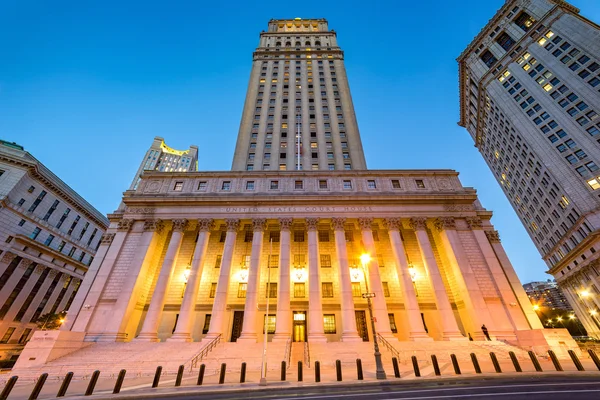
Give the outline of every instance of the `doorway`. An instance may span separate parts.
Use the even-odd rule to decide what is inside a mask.
[[[357,329],[358,331],[358,335],[362,338],[364,342],[368,342],[369,341],[369,337],[367,327],[367,323],[365,311],[355,311]]]
[[[293,342],[306,342],[306,311],[293,311]]]
[[[235,342],[238,340],[236,339],[240,337],[242,331],[243,325],[243,321],[244,311],[234,311],[234,315],[233,320],[231,338],[231,342]]]

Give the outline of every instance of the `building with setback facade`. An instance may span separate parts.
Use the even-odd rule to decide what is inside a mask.
[[[459,125],[466,128],[519,216],[554,277],[589,333],[597,336],[600,332],[600,325],[596,315],[600,302],[600,265],[597,261],[600,248],[600,173],[598,165],[600,160],[600,26],[580,15],[578,9],[563,0],[508,0],[459,57],[461,114]]]
[[[108,226],[108,220],[36,159],[17,144],[0,140],[0,359],[9,359],[17,356],[36,328],[36,322],[41,314],[54,313],[69,309],[82,280],[94,258],[103,234]]]
[[[260,359],[264,335],[268,335],[271,365],[279,365],[293,345],[309,343],[313,359],[371,358],[373,336],[365,294],[372,297],[377,336],[390,346],[435,349],[437,344],[486,340],[480,328],[484,323],[493,337],[524,346],[553,346],[570,339],[565,330],[544,330],[527,297],[491,223],[491,214],[478,203],[475,189],[462,186],[454,170],[367,170],[343,65],[343,55],[324,19],[271,20],[253,57],[253,67],[231,172],[145,171],[137,188],[124,192],[124,207],[109,216],[109,229],[61,331],[48,340],[32,341],[26,350],[34,359],[22,357],[20,368],[49,362],[48,368],[64,363],[84,362],[106,346],[89,347],[89,342],[112,342],[123,351],[142,354],[144,361],[158,359],[158,346],[168,349],[169,359],[159,362],[185,362],[202,348],[222,342],[203,362],[231,357],[237,362]],[[299,136],[291,129],[294,114],[300,115]],[[52,361],[77,347],[87,345],[83,351]]]
[[[534,306],[543,307],[547,307],[551,309],[570,311],[573,311],[565,296],[556,283],[557,282],[548,281],[544,282],[531,282],[523,285],[525,291]]]

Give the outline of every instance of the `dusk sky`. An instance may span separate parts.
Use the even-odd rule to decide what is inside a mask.
[[[336,32],[342,49],[369,169],[456,169],[463,184],[477,188],[483,206],[495,212],[492,220],[523,283],[550,278],[536,249],[466,130],[459,127],[458,68],[455,59],[501,6],[505,0],[421,1],[264,1],[260,2],[148,1],[58,1],[0,0],[0,139],[19,143],[104,214],[115,210],[155,135],[164,137],[169,146],[179,149],[199,145],[199,170],[229,170],[249,78],[253,50],[257,47],[260,33],[271,18],[325,18]],[[572,0],[585,17],[600,23],[600,1],[596,0]]]

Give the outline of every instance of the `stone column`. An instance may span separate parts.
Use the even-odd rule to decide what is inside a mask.
[[[158,277],[146,316],[141,331],[134,340],[156,342],[160,341],[158,337],[158,330],[166,299],[167,292],[169,288],[177,261],[180,248],[183,240],[184,232],[188,225],[188,221],[185,219],[172,220],[172,235],[162,265],[158,272]]]
[[[200,219],[198,222],[198,228],[199,232],[192,260],[189,276],[186,284],[179,315],[174,333],[165,341],[186,342],[192,342],[191,332],[195,313],[195,305],[199,290],[199,286],[207,251],[210,234],[210,230],[214,229],[214,223],[212,219]]]
[[[4,286],[0,291],[0,299],[7,299],[13,291],[18,283],[21,279],[28,268],[32,263],[32,261],[27,259],[23,258],[19,263],[11,275],[6,282]],[[2,306],[0,303],[0,307]]]
[[[324,332],[324,324],[322,306],[322,291],[320,275],[320,258],[318,240],[318,218],[307,218],[306,223],[308,232],[308,261],[309,275],[308,279],[309,295],[308,330],[308,341],[312,343],[321,342],[319,343],[328,342]]]
[[[459,290],[460,297],[469,316],[469,320],[462,320],[466,330],[472,333],[474,339],[486,340],[481,330],[481,326],[485,324],[491,334],[498,330],[502,323],[507,319],[507,315],[495,315],[494,319],[491,317],[475,275],[473,272],[460,240],[456,231],[455,221],[452,217],[436,218],[434,224],[440,235],[446,255],[453,270],[453,274]]]
[[[458,327],[441,274],[439,267],[436,261],[426,228],[426,218],[411,218],[410,225],[415,232],[420,250],[421,254],[430,284],[433,289],[433,293],[437,308],[441,317],[442,327],[442,340],[466,340],[465,336],[463,336]]]
[[[341,341],[354,342],[362,341],[362,337],[359,337],[356,324],[356,320],[349,267],[344,226],[346,218],[332,218],[332,224],[334,231],[335,243],[339,274],[342,323],[342,332]]]
[[[260,275],[262,252],[264,230],[266,225],[266,219],[253,219],[253,234],[252,247],[245,305],[242,331],[240,336],[236,341],[243,343],[256,343],[257,339],[257,311],[259,295],[258,291],[260,284]]]
[[[366,283],[368,282],[369,292],[376,294],[372,300],[373,316],[375,319],[375,325],[377,333],[388,339],[395,338],[391,331],[390,327],[387,307],[381,279],[375,246],[372,231],[373,218],[358,218],[358,220],[361,231],[362,240],[365,252],[371,257],[370,261],[366,266],[368,276],[364,277]]]
[[[62,299],[57,308],[58,311],[66,310],[66,307],[68,302],[74,291],[78,291],[81,283],[81,279],[79,278],[73,277]]]
[[[424,328],[421,316],[415,289],[411,280],[406,252],[399,232],[402,225],[400,218],[385,218],[384,225],[388,231],[394,257],[405,309],[408,322],[408,335],[410,340],[417,341],[432,341],[433,339],[427,333]]]
[[[130,219],[122,219],[118,223],[116,232],[106,233],[101,236],[101,244],[95,257],[88,271],[74,300],[65,322],[62,326],[60,330],[70,330],[79,332],[83,332],[87,331],[88,324],[94,312],[98,301],[112,271],[118,256],[122,248],[129,231],[133,225],[134,220]]]
[[[514,298],[512,301],[517,303],[518,307],[514,307],[521,311],[525,319],[526,325],[519,324],[518,330],[529,329],[544,329],[543,325],[534,310],[531,303],[511,263],[502,246],[499,235],[497,231],[481,231],[486,236],[478,238],[478,242],[482,240],[484,247],[486,243],[491,249],[508,284],[513,294]]]
[[[0,275],[4,273],[12,261],[15,259],[16,255],[10,251],[6,251],[0,260]]]
[[[57,274],[57,270],[51,269],[43,283],[39,289],[36,295],[30,304],[26,311],[21,320],[23,322],[29,322],[31,318],[39,306],[43,298],[44,297]],[[69,312],[70,314],[73,305],[71,305]]]
[[[139,301],[141,288],[146,282],[148,278],[147,274],[150,262],[153,256],[158,239],[163,229],[163,225],[162,221],[153,219],[144,221],[143,231],[136,247],[135,255],[130,263],[126,278],[122,285],[120,293],[110,315],[105,317],[106,319],[105,331],[99,335],[99,341],[125,341],[130,338],[127,330],[131,315],[137,302]]]
[[[46,267],[38,263],[27,281],[24,286],[20,291],[14,301],[12,305],[7,311],[2,319],[6,322],[12,322],[14,318],[19,311],[25,301],[40,278],[40,276],[43,272]],[[3,303],[5,299],[1,302]]]
[[[273,342],[281,341],[284,342],[288,340],[291,334],[291,327],[292,319],[290,305],[290,258],[291,254],[290,235],[290,230],[293,218],[279,218],[280,229],[279,275],[277,305],[276,324],[275,334],[273,337]]]
[[[224,333],[224,322],[227,310],[226,311],[230,282],[230,278],[233,256],[237,234],[240,224],[239,219],[226,219],[227,232],[224,244],[221,266],[212,310],[209,331],[204,339],[209,341]]]
[[[583,301],[572,284],[567,284],[565,288],[563,285],[563,292],[583,325],[589,336],[600,338],[600,330],[594,320],[594,316],[591,315],[589,306]]]

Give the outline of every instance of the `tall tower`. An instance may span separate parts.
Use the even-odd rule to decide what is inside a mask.
[[[232,166],[233,171],[252,170],[363,170],[367,168],[343,60],[343,53],[337,43],[336,33],[329,29],[326,19],[297,19],[270,20],[267,32],[261,32],[259,46],[253,54],[253,64]]]
[[[460,77],[460,125],[466,128],[516,211],[556,280],[579,315],[593,316],[600,305],[600,267],[597,260],[600,248],[600,147],[598,141],[600,137],[600,61],[600,26],[579,15],[578,9],[562,0],[508,0],[458,58]]]

